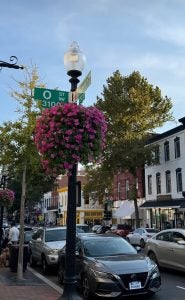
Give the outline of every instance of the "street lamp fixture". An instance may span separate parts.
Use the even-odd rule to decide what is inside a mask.
[[[72,169],[71,175],[68,178],[68,193],[67,214],[67,218],[66,223],[67,227],[66,240],[66,264],[64,282],[64,291],[60,299],[75,300],[82,299],[78,295],[76,288],[75,263],[75,254],[76,232],[76,202],[77,196],[76,189],[77,179],[76,181],[77,173],[77,164],[75,164]],[[67,71],[67,74],[72,78],[68,79],[71,84],[71,92],[76,91],[79,81],[78,77],[81,76],[86,61],[85,57],[83,53],[79,48],[78,44],[75,42],[73,42],[70,47],[68,51],[64,54],[64,65]]]
[[[8,63],[9,62],[1,61],[0,59],[0,70],[5,67],[8,68],[20,69],[24,69],[24,67],[22,66],[17,65],[18,60],[16,56],[11,56],[10,58],[10,62]]]

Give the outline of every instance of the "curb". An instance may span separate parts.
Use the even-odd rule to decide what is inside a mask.
[[[58,292],[58,293],[62,294],[63,293],[63,289],[61,288],[57,285],[42,275],[29,266],[27,266],[27,269],[31,272],[37,277],[43,281]]]

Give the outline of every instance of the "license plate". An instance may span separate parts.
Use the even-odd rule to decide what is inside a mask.
[[[130,282],[129,285],[130,290],[137,289],[141,289],[141,282],[139,281],[132,281],[134,282]]]

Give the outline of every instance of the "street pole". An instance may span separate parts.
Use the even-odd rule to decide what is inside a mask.
[[[64,300],[78,300],[82,299],[78,295],[76,288],[75,263],[75,255],[76,233],[76,190],[77,165],[78,164],[74,164],[71,173],[68,178],[68,193],[67,214],[67,218],[66,225],[67,223],[66,244],[65,271],[64,282],[64,291],[60,299]],[[81,76],[82,73],[79,67],[84,67],[85,59],[76,43],[72,43],[70,50],[66,54],[67,60],[66,64],[70,63],[70,56],[72,56],[71,60],[71,64],[69,64],[67,74],[71,77],[69,81],[71,84],[71,92],[75,92],[77,88],[79,81],[78,77]],[[76,59],[76,65],[74,64]],[[65,56],[64,59],[65,62]]]

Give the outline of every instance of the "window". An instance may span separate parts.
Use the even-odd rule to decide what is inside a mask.
[[[125,181],[126,195],[126,199],[129,199],[129,181],[127,178]]]
[[[174,239],[172,240],[175,244],[176,243],[179,241],[184,241],[185,239],[183,235],[181,233],[177,232],[173,232],[172,238]]]
[[[181,168],[177,168],[179,169],[176,169],[176,180],[177,192],[182,192],[183,188],[182,187],[182,173]]]
[[[177,136],[174,140],[174,144],[175,158],[181,157],[180,156],[180,138],[178,137]]]
[[[169,161],[170,159],[169,144],[169,143],[167,140],[164,144],[164,153],[165,161]]]
[[[156,184],[157,194],[161,194],[161,175],[162,174],[158,173],[156,175]]]
[[[168,171],[166,171],[166,193],[171,193],[171,173],[168,169]]]
[[[152,175],[148,175],[148,194],[151,195],[152,193]]]

